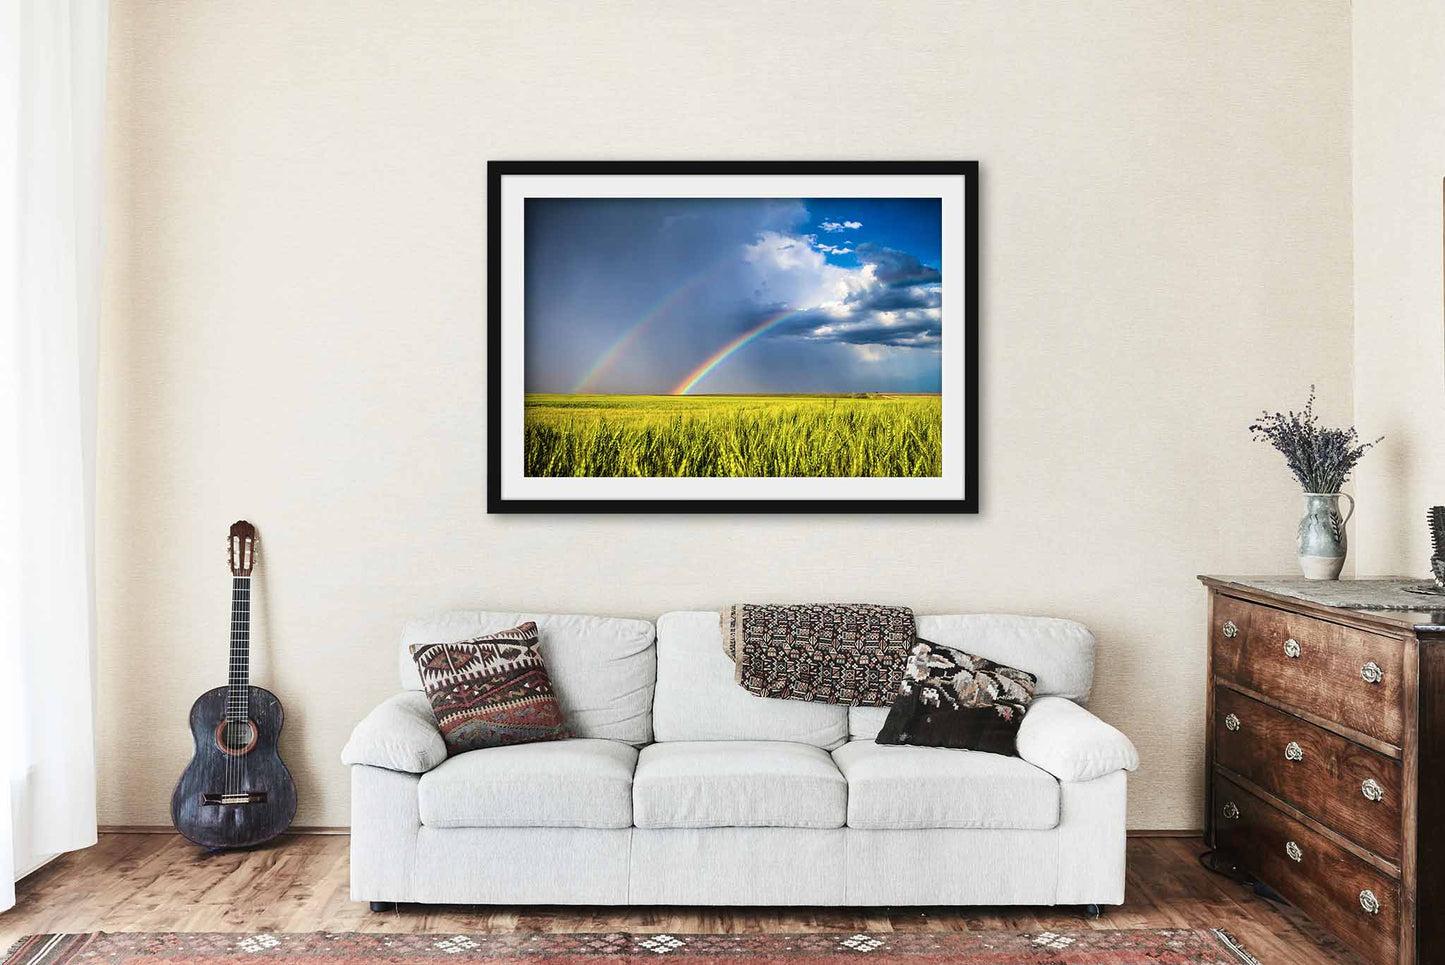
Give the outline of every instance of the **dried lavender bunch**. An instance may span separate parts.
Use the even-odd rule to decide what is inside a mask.
[[[1360,443],[1355,428],[1322,428],[1313,409],[1316,393],[1312,384],[1307,402],[1302,412],[1264,413],[1248,427],[1255,441],[1268,442],[1285,456],[1288,467],[1307,493],[1337,493],[1363,454],[1381,441],[1383,436],[1369,443]]]

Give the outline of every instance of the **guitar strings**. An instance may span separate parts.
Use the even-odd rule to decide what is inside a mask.
[[[232,569],[233,583],[230,642],[225,707],[219,731],[219,744],[225,757],[221,808],[231,806],[228,802],[240,797],[249,786],[249,763],[245,758],[254,732],[249,721],[249,628],[250,573],[241,571],[249,569],[254,558],[251,541],[233,537],[228,540],[228,566]]]
[[[248,652],[249,606],[249,576],[236,576],[233,609],[233,646],[235,650],[235,671],[231,695],[230,719],[228,744],[232,752],[228,755],[231,777],[231,793],[239,797],[248,787],[248,763],[243,752],[249,742],[249,656]]]
[[[233,592],[231,622],[229,672],[225,710],[221,727],[223,753],[226,755],[223,794],[227,796],[239,795],[247,784],[249,768],[242,755],[235,752],[245,748],[250,739],[242,740],[249,725],[248,698],[246,683],[241,683],[243,677],[248,677],[247,626],[249,619],[249,577],[233,573]],[[242,552],[238,544],[234,548],[237,558]],[[241,564],[238,558],[230,562]]]
[[[240,576],[233,574],[233,583],[228,680],[223,746],[223,750],[226,754],[226,766],[225,787],[223,801],[234,792],[234,758],[230,751],[234,739],[233,728],[234,714],[233,710],[236,699],[236,684],[238,656],[237,636],[238,630],[238,609]]]
[[[230,747],[231,775],[231,794],[241,793],[241,765],[236,756],[236,745],[240,732],[241,678],[241,577],[236,577],[236,599],[233,603],[234,618],[236,618],[236,628],[231,635],[236,642],[236,665],[231,676],[231,711],[230,738],[227,742]]]
[[[229,654],[225,722],[222,726],[222,751],[226,754],[225,765],[225,780],[222,800],[225,801],[232,792],[232,775],[233,761],[229,751],[233,715],[231,710],[234,699],[237,654],[236,637],[237,600],[239,579],[233,572]]]
[[[250,579],[248,575],[242,584],[242,619],[239,633],[241,640],[240,656],[242,668],[239,697],[240,705],[238,712],[238,739],[243,749],[249,744],[250,733],[249,710],[249,623]],[[238,768],[238,793],[245,793],[250,787],[248,776],[249,766],[247,755],[243,753],[237,756]]]
[[[233,580],[232,633],[232,665],[228,693],[227,734],[228,794],[234,794],[237,790],[237,764],[233,753],[235,738],[235,707],[238,700],[237,681],[239,673],[239,604],[241,579],[238,574]]]

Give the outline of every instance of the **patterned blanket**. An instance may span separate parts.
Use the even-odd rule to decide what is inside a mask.
[[[754,605],[736,603],[719,614],[726,653],[735,665],[735,681],[751,693],[763,697],[866,706],[890,705],[899,691],[915,636],[914,616],[910,608],[867,604]]]

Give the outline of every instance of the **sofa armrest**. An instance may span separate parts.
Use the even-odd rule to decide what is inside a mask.
[[[1017,750],[1020,757],[1065,782],[1089,781],[1120,770],[1131,771],[1137,769],[1139,761],[1137,751],[1128,737],[1071,700],[1053,695],[1034,699],[1025,713],[1017,735]]]
[[[342,763],[349,765],[367,765],[416,774],[426,773],[447,759],[447,749],[426,694],[416,691],[407,691],[392,697],[375,708],[356,726],[341,753]]]

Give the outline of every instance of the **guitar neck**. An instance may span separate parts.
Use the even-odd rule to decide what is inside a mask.
[[[249,678],[250,576],[233,576],[230,648],[226,718],[230,721],[246,721],[249,717]]]

